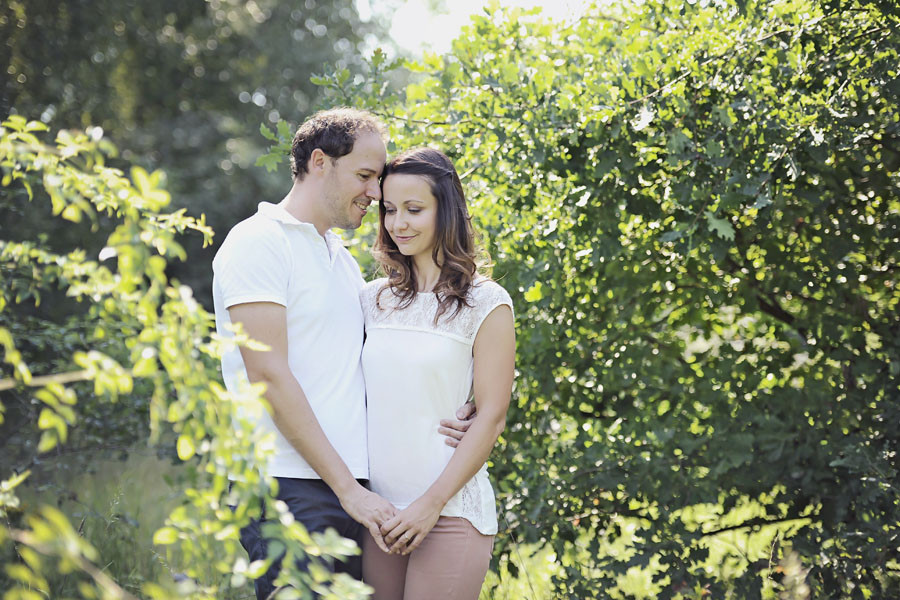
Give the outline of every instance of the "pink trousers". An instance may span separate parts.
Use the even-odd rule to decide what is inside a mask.
[[[408,555],[395,555],[384,553],[376,544],[368,532],[363,535],[363,580],[375,589],[373,600],[477,600],[491,559],[494,536],[482,535],[467,519],[440,516],[435,526],[418,547]]]

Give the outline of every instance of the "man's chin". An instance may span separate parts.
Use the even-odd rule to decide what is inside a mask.
[[[335,228],[345,230],[354,230],[359,228],[362,224],[363,219],[361,218],[357,221],[347,221],[335,225]]]

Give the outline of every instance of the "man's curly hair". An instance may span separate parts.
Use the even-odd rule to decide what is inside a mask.
[[[291,171],[294,178],[302,180],[308,172],[308,162],[314,149],[319,148],[334,161],[339,158],[352,152],[355,141],[361,133],[377,133],[383,137],[385,133],[383,124],[370,112],[344,107],[340,107],[317,112],[299,127],[293,139],[291,151]]]

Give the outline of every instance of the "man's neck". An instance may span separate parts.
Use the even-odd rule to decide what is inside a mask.
[[[312,185],[306,185],[302,182],[295,180],[291,189],[280,204],[287,212],[299,221],[312,224],[320,235],[324,237],[327,231],[332,227],[326,215],[322,214],[321,208],[322,204],[319,197],[322,192],[312,189]]]

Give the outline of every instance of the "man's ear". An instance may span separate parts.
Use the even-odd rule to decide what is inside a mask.
[[[323,172],[329,157],[320,148],[315,148],[311,153],[308,163],[308,170],[310,173],[317,172]]]

